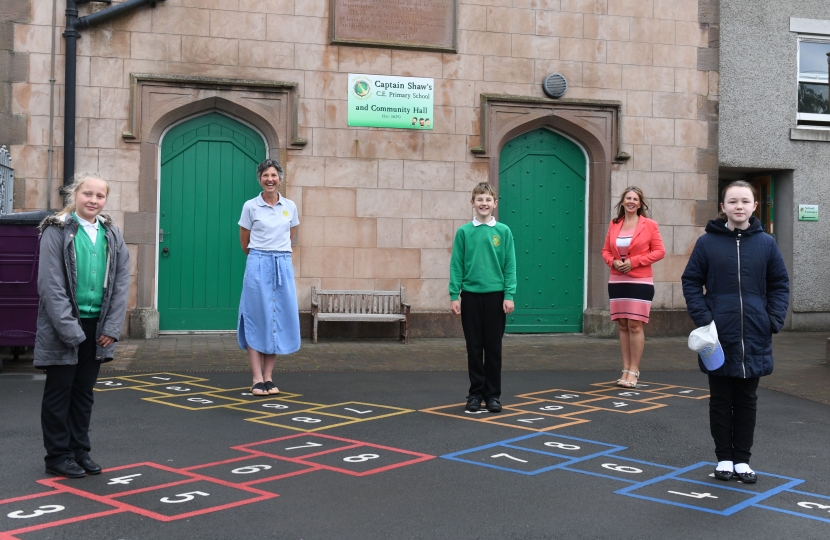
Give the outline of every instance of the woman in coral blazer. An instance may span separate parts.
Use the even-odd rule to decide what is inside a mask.
[[[648,217],[648,204],[641,189],[633,186],[626,188],[616,206],[617,216],[610,223],[602,253],[603,258],[611,270],[608,287],[610,302],[611,319],[618,322],[623,365],[622,375],[616,384],[628,388],[635,388],[640,375],[639,366],[644,347],[643,324],[648,323],[651,303],[654,296],[653,273],[651,265],[664,257],[665,251],[657,223]]]

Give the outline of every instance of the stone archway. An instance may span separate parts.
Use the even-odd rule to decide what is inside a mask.
[[[140,148],[138,211],[124,214],[124,236],[126,243],[137,247],[136,306],[130,313],[130,336],[136,338],[157,337],[159,319],[156,303],[156,278],[158,227],[157,203],[158,199],[159,144],[163,134],[170,127],[188,118],[211,111],[217,111],[248,124],[261,133],[265,139],[269,155],[285,163],[289,149],[300,149],[308,142],[298,136],[297,105],[297,83],[147,75],[132,74],[131,78],[130,127],[123,135],[125,142],[139,144]]]
[[[500,153],[506,143],[520,135],[542,128],[548,128],[566,135],[583,148],[588,158],[588,173],[590,180],[588,193],[587,274],[586,286],[587,294],[583,329],[585,333],[608,333],[606,318],[596,312],[607,311],[607,289],[608,269],[600,255],[610,215],[611,170],[614,163],[627,160],[629,156],[619,151],[619,121],[621,102],[610,101],[568,100],[551,100],[529,97],[481,95],[481,145],[472,150],[475,154],[489,158],[490,180],[498,186]]]

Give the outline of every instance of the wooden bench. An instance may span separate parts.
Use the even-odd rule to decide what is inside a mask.
[[[404,303],[404,290],[402,286],[399,291],[378,291],[318,290],[312,285],[311,292],[312,332],[313,343],[317,344],[318,321],[400,322],[400,340],[408,345],[409,339],[409,326],[411,305]]]

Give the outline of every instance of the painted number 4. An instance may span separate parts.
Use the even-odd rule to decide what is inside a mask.
[[[187,502],[193,500],[197,496],[209,496],[209,494],[204,492],[197,491],[174,495],[179,499],[168,497],[164,497],[160,499],[161,502],[174,504]]]

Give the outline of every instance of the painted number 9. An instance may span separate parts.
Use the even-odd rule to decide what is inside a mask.
[[[611,463],[602,464],[602,467],[607,469],[625,473],[633,474],[642,473],[642,470],[634,467],[618,465]]]
[[[363,454],[355,456],[350,456],[342,459],[346,462],[353,463],[365,462],[370,460],[379,458],[379,455],[375,454]]]

